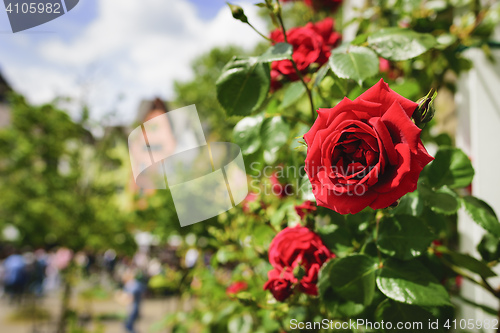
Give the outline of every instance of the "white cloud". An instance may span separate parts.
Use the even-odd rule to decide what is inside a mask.
[[[216,46],[231,44],[251,47],[261,38],[249,27],[233,19],[227,8],[222,8],[215,18],[209,21],[204,21],[197,16],[195,7],[186,0],[103,0],[98,2],[98,17],[85,27],[83,31],[69,42],[65,42],[56,35],[50,39],[38,44],[36,52],[40,54],[46,64],[43,69],[19,67],[10,76],[17,80],[21,77],[29,82],[19,85],[21,91],[37,101],[48,100],[62,93],[73,95],[79,88],[78,76],[87,78],[91,106],[99,115],[113,108],[118,94],[123,93],[125,98],[121,104],[119,112],[125,120],[132,120],[140,99],[160,95],[168,98],[172,97],[172,84],[175,79],[185,80],[192,76],[190,64],[194,58]],[[257,26],[263,29],[265,25],[257,16],[255,6],[243,6],[247,14]],[[42,81],[45,87],[38,92],[36,85]],[[86,73],[93,68],[93,74]]]

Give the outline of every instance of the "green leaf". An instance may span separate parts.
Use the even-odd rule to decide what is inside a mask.
[[[477,249],[483,259],[488,262],[494,261],[500,259],[500,239],[492,234],[486,233],[480,243],[478,244]]]
[[[379,60],[376,54],[370,48],[359,46],[350,46],[348,45],[335,49],[332,53],[329,60],[329,63],[332,70],[339,78],[349,79],[353,79],[361,86],[364,80],[378,73],[379,67]]]
[[[281,102],[280,108],[283,109],[287,108],[296,102],[303,96],[306,91],[305,87],[300,80],[295,82],[291,82],[285,91],[282,103]]]
[[[264,63],[283,60],[290,59],[292,58],[293,46],[287,43],[277,43],[269,48],[266,52],[256,59],[260,62],[264,62]]]
[[[377,245],[381,252],[399,259],[406,260],[419,256],[426,250],[434,238],[433,234],[421,220],[413,216],[407,215],[398,215],[393,217],[387,218],[380,221],[378,241],[377,239]]]
[[[349,301],[338,305],[338,311],[348,318],[356,316],[363,312],[364,308],[365,310],[365,305],[355,303],[351,301]]]
[[[402,197],[398,206],[391,211],[391,215],[405,215],[420,216],[423,210],[424,202],[420,197],[418,191],[414,191],[409,193]]]
[[[236,115],[245,116],[258,109],[266,98],[270,87],[270,78],[269,65],[264,63],[258,62],[256,58],[251,58],[241,59],[236,57],[224,67],[223,72],[216,83],[217,97],[219,102],[228,115]]]
[[[290,125],[280,116],[276,116],[265,119],[261,129],[260,135],[263,149],[264,149],[264,159],[266,163],[270,164],[274,163],[277,159],[277,153],[280,148],[287,142],[290,135]]]
[[[357,36],[351,41],[352,46],[353,45],[360,45],[364,44],[367,40],[368,36],[368,34],[361,34]]]
[[[368,37],[368,45],[382,57],[390,60],[399,61],[411,59],[424,53],[436,45],[436,39],[431,34],[425,33],[420,33],[407,29],[393,27],[381,30]]]
[[[377,263],[372,259],[365,255],[354,255],[334,260],[330,270],[330,283],[334,291],[346,300],[365,305],[369,305],[373,300],[375,289],[375,272],[377,269]]]
[[[314,82],[314,87],[316,87],[320,84],[327,74],[330,68],[328,65],[329,64],[325,64],[317,71],[316,76]],[[304,89],[305,91],[305,88]]]
[[[484,229],[497,237],[500,237],[500,223],[495,213],[491,207],[485,202],[475,197],[471,196],[465,196],[463,199],[465,209],[474,221]]]
[[[446,185],[451,188],[460,188],[468,186],[472,181],[474,174],[474,170],[468,157],[460,148],[446,147],[441,147],[439,151],[436,153],[435,160],[429,165],[427,174],[430,182],[435,189]]]
[[[335,261],[334,259],[327,261],[321,268],[318,274],[318,280],[317,284],[318,292],[319,296],[323,298],[323,297],[331,286],[330,279],[330,275],[331,269]]]
[[[389,259],[384,262],[384,266],[376,279],[377,285],[380,291],[389,298],[399,302],[409,304],[421,306],[450,306],[451,304],[447,291],[427,269],[424,265],[417,261],[401,261],[393,259]]]
[[[383,321],[386,323],[391,322],[393,329],[391,330],[384,330],[384,332],[394,332],[396,326],[399,322],[412,324],[411,328],[406,328],[400,332],[416,332],[420,333],[426,330],[426,329],[430,319],[433,323],[436,319],[433,315],[420,307],[397,302],[395,302],[389,299],[385,299],[378,307],[375,314],[377,321]],[[433,332],[444,332],[441,328],[437,330],[433,330]]]
[[[419,187],[421,193],[427,206],[428,206],[434,211],[438,213],[448,215],[456,213],[460,207],[460,202],[458,197],[455,192],[446,187],[433,191],[422,184],[420,184]]]
[[[349,232],[346,228],[339,227],[333,224],[324,226],[318,227],[316,231],[317,233],[322,239],[325,245],[333,252],[338,255],[345,255],[353,252],[352,237]]]
[[[490,269],[486,264],[468,255],[451,251],[445,247],[438,247],[437,250],[443,254],[444,259],[445,259],[456,266],[464,268],[483,277],[487,278],[497,276],[497,274]]]
[[[233,142],[238,145],[241,149],[243,154],[247,155],[251,154],[255,152],[259,149],[261,145],[261,141],[260,132],[264,118],[262,115],[255,115],[257,116],[246,117],[239,121],[234,128],[233,133]]]

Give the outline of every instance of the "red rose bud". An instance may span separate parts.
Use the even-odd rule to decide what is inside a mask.
[[[432,94],[433,90],[432,90],[426,95],[428,96],[421,98],[418,102],[418,106],[412,116],[414,120],[416,125],[420,127],[422,125],[429,122],[433,119],[435,113],[435,109],[433,104],[434,100],[437,96],[437,91]]]
[[[232,296],[242,291],[246,290],[248,287],[247,283],[243,281],[239,281],[230,285],[226,290],[226,294],[230,296]]]
[[[305,163],[305,170],[312,185],[312,190],[318,205],[331,209],[341,214],[356,214],[368,206],[374,209],[387,208],[407,193],[416,190],[419,176],[424,167],[433,160],[424,147],[420,137],[421,129],[416,126],[411,117],[418,105],[393,91],[381,80],[353,101],[345,98],[332,109],[318,109],[318,117],[309,131],[303,136],[308,147]]]
[[[271,243],[269,251],[269,261],[274,269],[268,273],[269,279],[264,288],[271,290],[276,299],[282,301],[275,295],[274,291],[278,285],[281,291],[280,297],[289,291],[288,295],[291,295],[291,285],[298,282],[300,290],[306,294],[317,295],[317,280],[320,267],[327,261],[335,256],[324,244],[321,239],[317,234],[305,227],[299,226],[292,228],[286,228],[276,235]],[[276,274],[281,271],[282,275]]]
[[[297,281],[290,269],[291,268],[284,268],[280,270],[274,269],[268,272],[268,280],[265,284],[263,290],[270,290],[276,300],[282,302],[288,298],[293,292],[293,286]]]
[[[237,19],[244,23],[248,23],[248,20],[246,16],[242,7],[228,3],[229,2],[226,2],[230,9],[232,13],[233,18]]]
[[[437,248],[443,245],[441,241],[439,240],[434,240],[433,242],[432,240],[432,245],[434,248],[434,254],[439,258],[441,258],[443,254],[441,251],[437,250]]]
[[[311,213],[312,212],[317,210],[317,207],[310,201],[308,200],[306,201],[300,205],[295,206],[295,210],[296,212],[300,217],[302,219],[307,215]]]

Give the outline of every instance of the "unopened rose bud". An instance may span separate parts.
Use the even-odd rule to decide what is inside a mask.
[[[437,95],[437,91],[432,94],[433,90],[431,90],[426,96],[417,101],[418,105],[412,116],[417,126],[420,126],[431,121],[433,118],[435,113],[435,109],[433,103]]]
[[[232,13],[232,15],[235,19],[239,20],[244,23],[248,23],[248,20],[244,12],[243,8],[237,5],[234,5],[227,2],[228,5]]]

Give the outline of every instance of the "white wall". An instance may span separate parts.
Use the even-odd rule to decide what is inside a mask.
[[[474,68],[460,78],[456,100],[459,123],[457,130],[457,145],[466,151],[472,160],[476,173],[473,183],[473,194],[489,203],[500,216],[500,51],[495,51],[496,64],[489,62],[481,50],[475,49],[467,52],[467,56],[474,62]],[[459,227],[461,251],[480,257],[475,248],[484,234],[484,230],[478,226],[462,210],[460,214]],[[499,302],[488,293],[468,282],[464,282],[462,293],[466,297],[478,303],[488,305],[496,309],[499,307]],[[489,317],[480,311],[464,305],[458,319],[494,319],[494,317]],[[494,288],[500,286],[500,278],[488,279]],[[500,274],[500,270],[496,271]]]

